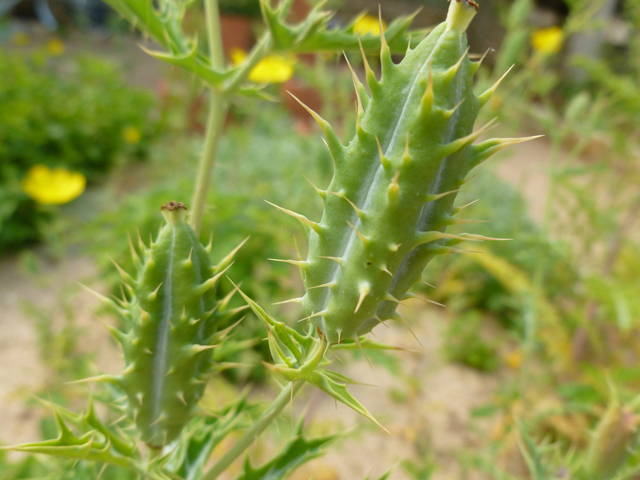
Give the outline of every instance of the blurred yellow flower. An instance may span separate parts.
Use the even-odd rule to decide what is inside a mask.
[[[293,75],[294,71],[293,67],[295,63],[295,59],[276,55],[267,55],[252,69],[248,77],[249,80],[255,83],[265,84],[270,83],[282,83],[288,81]],[[240,65],[247,59],[247,52],[238,48],[233,48],[230,54],[233,65]]]
[[[22,188],[27,195],[38,203],[50,205],[58,205],[67,203],[81,195],[85,189],[86,183],[86,179],[81,173],[69,171],[63,168],[59,168],[51,169],[45,165],[39,164],[30,168],[22,182]]]
[[[12,40],[15,45],[22,46],[28,45],[30,42],[30,38],[26,33],[19,31],[13,35]]]
[[[380,25],[381,27],[381,23],[379,18],[364,14],[357,18],[354,25],[353,29],[354,33],[361,35],[370,34],[376,36],[380,36],[381,32]],[[386,22],[382,21],[382,31],[385,31],[387,27]]]
[[[551,27],[537,30],[531,35],[531,45],[535,51],[543,54],[552,55],[556,54],[561,50],[564,39],[564,31],[558,26]]]
[[[61,56],[65,50],[65,46],[63,42],[57,37],[52,37],[54,38],[49,39],[46,46],[48,52],[53,56]]]
[[[134,145],[140,142],[142,136],[140,130],[133,126],[129,126],[124,129],[122,134],[125,141],[126,142],[132,145]]]
[[[507,365],[514,370],[518,370],[522,364],[523,360],[523,354],[521,350],[515,350],[506,355],[504,359]]]

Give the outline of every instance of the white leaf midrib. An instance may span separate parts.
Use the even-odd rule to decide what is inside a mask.
[[[172,284],[172,279],[174,255],[176,232],[175,228],[171,228],[171,245],[169,250],[168,265],[165,274],[162,288],[164,292],[162,310],[162,315],[155,347],[153,360],[152,407],[152,418],[156,421],[162,413],[160,410],[165,380],[168,350],[168,338],[170,323],[170,319],[173,307]],[[158,430],[161,426],[159,423],[154,426],[154,430]]]

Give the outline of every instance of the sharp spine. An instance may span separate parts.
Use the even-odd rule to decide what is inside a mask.
[[[391,167],[391,162],[386,158],[384,154],[378,137],[376,136],[375,138],[377,145],[379,156],[380,161],[384,168],[386,169],[390,169]]]
[[[359,298],[357,304],[355,308],[354,313],[357,313],[367,295],[371,292],[371,288],[369,284],[365,283],[366,284],[362,284],[359,288]]]
[[[299,298],[294,298],[280,302],[272,303],[272,305],[280,305],[292,303],[300,304],[301,306],[302,302],[302,297],[297,297]]]
[[[279,259],[269,258],[266,260],[282,263],[286,263],[297,266],[302,269],[305,270],[309,268],[309,264],[308,261],[300,261],[288,259]]]
[[[265,200],[265,202],[271,205],[286,214],[296,219],[302,223],[307,226],[314,230],[318,234],[323,234],[323,227],[319,224],[310,220],[305,216],[284,208],[278,206],[270,202]]]
[[[357,229],[351,222],[347,221],[347,224],[355,231],[363,246],[367,247],[370,243],[370,239],[368,238]]]
[[[497,88],[503,80],[515,66],[514,64],[489,88],[481,94],[477,96],[477,98],[481,106],[484,106],[491,97]]]

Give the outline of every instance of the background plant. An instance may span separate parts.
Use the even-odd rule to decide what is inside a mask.
[[[610,438],[625,438],[627,424],[611,422],[613,410],[633,424],[634,398],[638,386],[634,378],[637,318],[634,273],[637,253],[636,194],[625,185],[637,176],[638,144],[635,132],[627,127],[638,112],[622,85],[634,82],[636,69],[635,36],[614,47],[606,40],[589,57],[573,55],[572,43],[591,35],[602,37],[606,22],[597,18],[602,2],[570,2],[568,17],[556,24],[534,24],[533,2],[519,1],[504,12],[507,35],[496,59],[493,80],[502,74],[500,68],[516,63],[490,106],[511,125],[525,126],[546,134],[551,142],[550,183],[543,220],[532,231],[526,213],[513,212],[502,236],[516,236],[535,241],[512,256],[509,245],[501,245],[495,255],[456,257],[438,276],[426,280],[440,287],[435,298],[470,316],[469,309],[484,311],[501,322],[510,317],[507,333],[497,338],[513,341],[513,332],[520,336],[520,346],[501,354],[505,365],[518,372],[518,382],[501,389],[500,399],[476,413],[480,416],[502,411],[492,455],[481,454],[482,469],[494,478],[544,478],[569,476],[579,478],[633,478],[637,469],[636,461],[617,454],[636,449],[634,432],[608,455],[622,460],[605,473],[593,473],[593,452],[608,443],[587,437],[588,426],[599,432],[608,421]],[[491,214],[504,208],[517,208],[518,201],[493,202],[481,215],[492,221],[478,229],[489,233],[501,223]],[[636,1],[625,2],[623,18],[631,32],[636,30]],[[487,336],[469,340],[458,352],[473,353]],[[483,198],[491,198],[491,191],[468,199],[482,199],[468,209],[482,208]],[[523,455],[529,473],[523,473],[516,459]],[[612,400],[609,383],[614,382],[619,400]],[[524,428],[513,423],[513,415],[526,420]],[[624,96],[627,104],[624,108],[615,105]],[[613,93],[611,86],[619,82],[619,92]],[[449,341],[457,348],[460,336]],[[468,193],[481,184],[469,185]],[[495,464],[507,465],[501,472]],[[457,358],[471,364],[468,357]]]
[[[3,127],[0,133],[0,155],[3,159],[0,168],[0,193],[2,200],[0,211],[0,249],[14,248],[40,240],[48,230],[48,224],[56,214],[55,208],[39,204],[27,195],[21,184],[30,168],[40,164],[50,168],[61,168],[82,174],[90,184],[97,182],[118,163],[146,158],[151,143],[162,127],[162,119],[153,95],[130,87],[125,82],[121,71],[114,63],[86,56],[71,60],[54,57],[46,50],[36,51],[26,55],[3,52],[0,57],[0,122]]]

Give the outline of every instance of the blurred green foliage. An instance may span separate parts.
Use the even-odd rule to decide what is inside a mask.
[[[458,361],[474,367],[475,352],[487,353],[489,347],[509,339],[521,342],[512,357],[504,356],[510,368],[500,370],[506,376],[492,401],[478,410],[492,416],[496,423],[484,448],[469,455],[468,468],[502,480],[530,478],[635,479],[639,473],[637,436],[638,414],[638,363],[640,331],[638,223],[640,204],[637,186],[640,179],[638,86],[640,78],[640,0],[626,0],[616,23],[608,24],[599,13],[605,2],[594,0],[571,0],[568,17],[554,27],[559,31],[563,49],[556,52],[535,50],[531,37],[549,24],[537,12],[533,0],[519,0],[505,5],[502,20],[507,32],[492,71],[481,73],[478,91],[500,78],[508,67],[515,65],[488,105],[514,132],[542,133],[547,137],[548,155],[538,166],[549,172],[549,188],[540,205],[544,207],[542,219],[535,223],[518,192],[484,172],[465,185],[460,194],[460,204],[480,199],[466,210],[468,218],[489,220],[472,231],[493,237],[512,238],[513,242],[490,242],[464,248],[483,252],[437,259],[438,265],[426,271],[436,273],[425,279],[438,287],[429,296],[447,304],[455,316],[443,347]],[[626,407],[618,426],[606,435],[604,458],[624,458],[600,477],[587,470],[596,436],[590,434],[606,425],[607,413],[618,404]],[[478,318],[489,315],[517,335],[477,328]],[[615,29],[628,31],[624,41],[613,46],[606,35]],[[592,41],[597,48],[575,55],[576,46]],[[514,161],[537,161],[523,157]]]
[[[23,192],[20,183],[31,166],[43,164],[51,168],[60,167],[82,173],[89,182],[98,182],[118,162],[145,158],[151,142],[159,134],[162,124],[153,94],[137,90],[127,85],[119,67],[114,63],[91,56],[53,58],[45,49],[25,54],[0,51],[0,159],[0,251],[37,241],[45,234],[48,222],[56,215],[57,209],[37,204]]]
[[[435,277],[428,277],[427,281],[437,286],[435,297],[457,311],[478,310],[490,314],[505,326],[521,332],[524,328],[521,316],[521,300],[514,292],[526,290],[535,282],[540,285],[550,300],[572,297],[579,274],[569,246],[551,238],[541,229],[531,217],[527,203],[518,191],[486,168],[477,174],[460,192],[458,203],[464,205],[474,202],[465,209],[465,218],[480,219],[486,222],[475,226],[473,232],[493,238],[513,239],[505,242],[486,242],[479,247],[470,243],[465,249],[474,251],[481,247],[499,258],[528,279],[528,287],[523,286],[517,276],[499,276],[485,264],[474,260],[476,254],[444,256],[433,260],[433,265],[426,271],[434,273]]]
[[[473,310],[464,314],[456,315],[450,324],[444,336],[444,353],[449,360],[462,364],[483,372],[493,372],[499,368],[500,362],[496,340],[483,338],[482,331],[483,319],[479,311]]]

